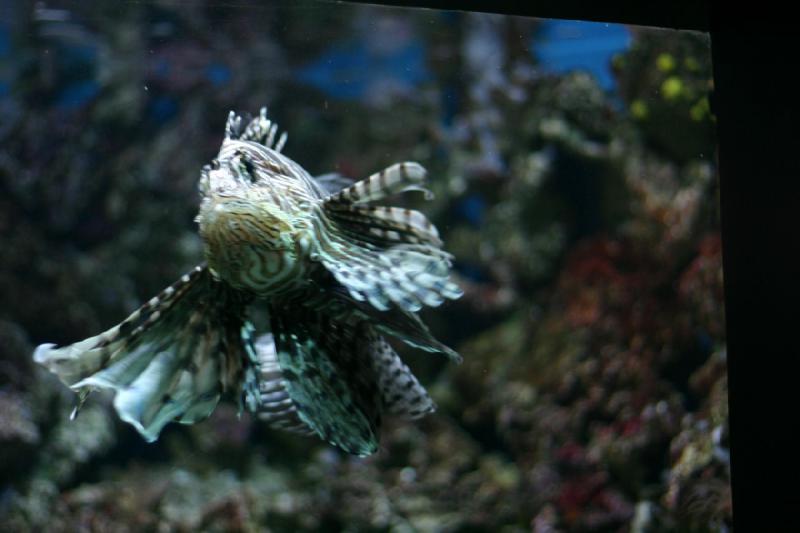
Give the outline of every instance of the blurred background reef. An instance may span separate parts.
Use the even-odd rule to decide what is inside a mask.
[[[256,4],[155,1],[119,3],[5,2],[0,7],[0,526],[2,531],[650,531],[721,531],[730,526],[727,383],[721,263],[708,38],[702,34],[475,14],[312,2]],[[402,352],[439,404],[439,412],[417,423],[387,422],[380,452],[366,460],[347,456],[319,441],[272,432],[224,402],[207,422],[191,426],[170,425],[152,446],[116,417],[106,396],[93,395],[75,422],[67,420],[75,397],[52,376],[31,362],[32,347],[41,342],[71,343],[110,327],[197,263],[203,255],[195,226],[199,169],[218,151],[228,110],[256,112],[263,104],[290,135],[285,152],[315,175],[333,171],[360,178],[397,161],[417,160],[429,169],[436,201],[405,200],[430,215],[456,259],[457,280],[466,291],[463,299],[423,315],[436,335],[465,356],[459,367],[408,349]]]

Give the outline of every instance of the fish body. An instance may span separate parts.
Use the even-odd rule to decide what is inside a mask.
[[[238,289],[252,292],[261,297],[270,297],[295,290],[308,280],[312,245],[312,206],[316,208],[322,199],[309,174],[279,152],[256,142],[226,139],[218,157],[212,166],[203,169],[201,189],[204,193],[197,221],[205,246],[205,253],[208,264],[215,277]]]
[[[249,122],[231,112],[218,156],[202,169],[199,185],[201,202],[197,220],[206,260],[110,330],[63,348],[43,343],[33,356],[79,394],[79,406],[93,389],[113,389],[116,412],[152,442],[168,422],[193,423],[209,416],[224,393],[236,397],[242,406],[278,429],[317,435],[352,454],[367,455],[377,450],[379,426],[385,413],[417,419],[435,409],[430,397],[387,341],[389,335],[421,350],[442,353],[458,361],[459,354],[435,340],[416,314],[423,306],[435,306],[462,293],[449,278],[452,257],[444,251],[437,230],[419,211],[374,205],[376,201],[410,190],[424,190],[425,170],[415,162],[399,163],[354,184],[334,175],[316,179],[281,152],[287,135],[276,138],[277,128],[263,111]],[[258,336],[247,312],[252,304],[265,306],[269,316],[268,333]]]

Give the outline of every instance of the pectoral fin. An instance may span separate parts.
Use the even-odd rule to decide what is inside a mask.
[[[193,423],[210,415],[224,390],[242,387],[245,361],[243,354],[244,304],[237,295],[213,280],[206,267],[198,267],[137,310],[121,323],[105,332],[71,345],[59,348],[49,343],[39,346],[34,353],[34,360],[48,368],[83,398],[94,389],[109,389],[115,392],[114,405],[121,419],[131,424],[149,441],[155,441],[163,428],[168,422]]]

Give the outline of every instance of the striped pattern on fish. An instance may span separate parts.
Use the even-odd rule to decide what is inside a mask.
[[[384,336],[394,337],[410,346],[461,360],[456,352],[437,341],[415,313],[425,306],[436,306],[461,296],[460,288],[449,279],[453,256],[444,251],[439,233],[422,212],[372,203],[406,191],[423,191],[429,198],[424,167],[414,162],[397,163],[355,184],[335,174],[316,179],[281,152],[287,140],[263,110],[252,120],[230,113],[225,129],[225,138],[216,159],[202,168],[199,184],[201,203],[197,218],[206,261],[108,331],[65,347],[43,344],[36,349],[34,359],[54,372],[79,395],[78,409],[92,389],[112,389],[115,394],[114,406],[122,419],[134,425],[147,440],[153,441],[168,422],[194,423],[208,416],[225,393],[273,427],[302,434],[312,433],[352,454],[367,455],[377,450],[380,425],[384,413],[413,419],[434,411],[434,403]],[[270,318],[267,334],[258,336],[246,313],[254,299],[264,302]]]

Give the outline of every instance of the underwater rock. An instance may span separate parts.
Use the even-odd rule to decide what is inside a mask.
[[[31,348],[27,333],[18,323],[6,320],[0,318],[0,387],[15,390],[25,390],[31,385],[33,369],[29,355]]]
[[[647,143],[665,154],[667,159],[681,163],[704,157],[709,160],[714,152],[714,121],[709,102],[709,94],[713,87],[710,72],[710,41],[707,34],[688,32],[682,35],[680,39],[663,39],[656,35],[641,30],[636,32],[630,51],[615,58],[613,65],[620,93]],[[670,128],[664,128],[663,124],[669,124]]]
[[[35,454],[35,450],[41,441],[41,433],[32,412],[28,406],[30,401],[28,395],[11,393],[0,390],[0,475],[4,479],[12,479],[29,468]]]

